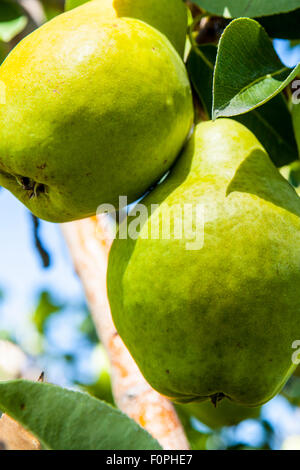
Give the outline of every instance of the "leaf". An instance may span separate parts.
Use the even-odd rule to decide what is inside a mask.
[[[189,443],[191,450],[207,450],[207,442],[212,435],[211,431],[207,428],[208,432],[204,432],[197,429],[193,424],[191,416],[187,411],[184,405],[178,405],[174,404],[177,414],[180,420],[183,427]]]
[[[242,114],[261,106],[282,91],[300,72],[300,64],[292,70],[282,64],[276,53],[270,40],[262,26],[256,21],[244,18],[232,21],[225,30],[219,43],[217,58],[214,75],[213,106],[213,119],[223,116],[232,116]]]
[[[95,383],[89,384],[83,384],[77,383],[83,391],[87,392],[91,395],[112,405],[115,406],[112,390],[110,372],[110,364],[109,359],[104,347],[100,343],[94,353],[97,355],[97,362],[102,371],[100,373]]]
[[[293,163],[290,167],[289,180],[291,184],[297,188],[300,187],[300,162],[298,159],[298,161]]]
[[[143,429],[123,413],[107,404],[84,393],[67,390],[51,384],[21,380],[6,382],[0,382],[0,409],[19,422],[26,430],[34,435],[41,443],[44,449],[55,450],[161,450],[159,443]]]
[[[62,309],[64,305],[59,305],[55,303],[48,291],[41,291],[40,295],[36,309],[32,317],[32,320],[40,334],[43,334],[46,322],[50,316],[54,313],[56,313]]]
[[[60,0],[40,0],[41,5],[42,3],[43,10],[47,20],[48,21],[52,19],[59,14],[61,14],[64,10],[64,4],[65,3]]]
[[[246,114],[233,118],[248,127],[256,136],[265,148],[275,165],[279,167],[294,161],[298,158],[297,147],[293,131],[292,118],[285,99],[281,93],[269,102],[262,106]],[[213,45],[204,45],[192,49],[187,61],[187,68],[193,85],[198,95],[209,118],[211,118],[212,92],[213,80],[213,70],[217,51],[217,47]]]
[[[11,40],[24,29],[27,23],[27,17],[23,13],[21,8],[15,3],[9,2],[5,0],[0,2],[0,40],[7,42]]]
[[[187,64],[187,69],[192,83],[201,101],[205,111],[208,117],[211,118],[212,102],[213,73],[217,50],[216,46],[207,44],[192,48],[188,57]]]
[[[193,0],[194,3],[211,13],[222,16],[235,18],[244,16],[251,17],[258,17],[271,15],[291,11],[300,7],[300,0]]]
[[[79,332],[86,336],[87,340],[93,344],[98,344],[99,340],[95,326],[95,325],[92,319],[91,314],[87,308],[85,304],[83,307],[83,311],[84,311],[86,315],[82,322],[79,326]]]
[[[264,146],[269,155],[277,167],[286,165],[298,159],[298,155],[297,146],[293,130],[292,121],[292,117],[285,99],[283,95],[279,94],[269,102],[263,106],[243,115],[235,117],[235,119],[250,129]]]
[[[266,17],[263,17],[259,19],[260,24],[264,27],[268,35],[273,38],[287,39],[296,40],[300,38],[300,8],[295,11],[283,14],[279,14]]]
[[[77,7],[85,3],[90,0],[66,0],[65,5],[65,11],[68,11]]]
[[[8,53],[8,45],[2,41],[0,41],[0,66],[1,64],[4,60],[6,57]]]
[[[299,46],[300,44],[300,39],[295,39],[297,40],[291,40],[290,42],[290,46],[292,49]]]

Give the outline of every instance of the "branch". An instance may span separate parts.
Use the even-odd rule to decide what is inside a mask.
[[[0,420],[0,450],[40,450],[41,446],[38,440],[32,435],[28,432],[17,422],[4,413]]]
[[[37,26],[39,26],[46,20],[43,8],[42,6],[38,0],[19,0],[19,2],[23,8],[29,16],[31,21]]]
[[[35,246],[42,262],[43,267],[46,268],[50,267],[50,260],[51,262],[50,256],[48,252],[45,248],[39,233],[40,223],[40,219],[37,218],[37,217],[30,213],[33,224],[33,230],[34,240]]]
[[[102,216],[65,224],[61,226],[70,250],[76,270],[83,284],[98,334],[110,358],[113,393],[115,401],[119,408],[143,427],[158,440],[164,449],[185,450],[189,448],[182,426],[170,401],[153,390],[140,373],[138,368],[115,329],[112,320],[106,290],[106,275],[108,255],[111,244],[111,234],[107,222],[107,217]]]

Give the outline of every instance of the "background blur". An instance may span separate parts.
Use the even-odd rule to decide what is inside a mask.
[[[103,392],[98,387],[101,370],[108,365],[102,349],[98,342],[85,300],[81,284],[76,276],[59,226],[40,221],[39,234],[42,242],[50,257],[50,266],[45,269],[35,243],[33,219],[28,211],[7,191],[0,187],[0,217],[2,221],[0,236],[0,339],[7,339],[19,345],[24,352],[29,356],[34,368],[45,371],[47,381],[69,387],[88,387],[89,391],[103,398]],[[300,410],[297,406],[300,401],[300,378],[293,377],[282,394],[264,406],[260,418],[256,420],[247,420],[234,427],[224,428],[220,431],[214,432],[193,418],[185,421],[185,425],[194,448],[205,449],[250,448],[268,448],[277,449],[298,445],[300,449]],[[300,61],[300,45],[292,44],[288,41],[276,40],[275,45],[278,53],[285,64],[292,66]],[[49,18],[58,12],[63,2],[43,2],[45,8],[41,13]]]

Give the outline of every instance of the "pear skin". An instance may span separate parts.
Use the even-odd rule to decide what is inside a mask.
[[[183,56],[185,45],[187,30],[187,8],[182,0],[95,0],[92,4],[99,3],[91,7],[101,11],[103,19],[109,20],[119,17],[128,17],[138,19],[156,28],[167,37],[181,56]],[[76,3],[74,1],[70,2],[66,1],[66,10],[85,3],[81,0]]]
[[[251,132],[241,124],[229,119],[213,121],[199,124],[170,176],[142,201],[149,216],[143,219],[137,237],[116,238],[111,249],[108,271],[108,292],[113,318],[118,331],[148,382],[159,392],[177,402],[203,401],[209,399],[215,404],[227,396],[233,403],[251,407],[261,406],[279,392],[296,367],[292,362],[293,342],[300,339],[300,200],[294,189],[277,170],[262,146]],[[130,234],[136,221],[133,216],[125,220]],[[185,226],[181,237],[178,227]],[[203,217],[197,218],[198,208]],[[166,229],[166,220],[170,228],[169,233]]]
[[[0,80],[5,88],[5,104],[0,105],[0,184],[8,189],[38,217],[53,222],[65,222],[94,215],[101,204],[119,206],[119,196],[128,196],[128,202],[133,202],[166,173],[177,157],[189,134],[193,121],[193,107],[191,89],[184,64],[167,38],[154,28],[136,19],[118,18],[104,23],[98,2],[92,2],[58,16],[35,31],[19,43],[0,67]]]

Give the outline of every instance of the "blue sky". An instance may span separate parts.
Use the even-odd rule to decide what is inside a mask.
[[[3,227],[0,233],[0,251],[1,255],[0,278],[0,287],[4,286],[5,300],[1,308],[1,329],[8,325],[13,327],[17,334],[22,334],[23,327],[27,322],[28,312],[35,307],[37,293],[43,288],[51,290],[60,298],[69,300],[75,303],[82,298],[82,289],[79,281],[75,275],[68,251],[61,233],[59,225],[42,222],[41,227],[41,233],[43,241],[51,253],[52,262],[50,269],[43,269],[38,255],[34,247],[31,217],[29,211],[7,191],[2,189],[0,193],[0,211]]]

